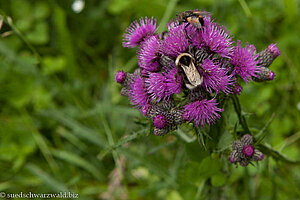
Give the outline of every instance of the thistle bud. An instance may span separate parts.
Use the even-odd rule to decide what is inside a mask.
[[[251,161],[259,161],[263,159],[264,157],[263,153],[253,147],[252,142],[253,144],[253,138],[251,135],[247,134],[246,134],[239,140],[234,141],[233,145],[232,146],[233,150],[230,155],[229,160],[230,162],[235,164],[240,163],[240,165],[244,167],[248,165]]]
[[[279,50],[276,46],[276,44],[270,44],[267,48],[259,53],[258,54],[257,60],[259,61],[260,66],[265,67],[269,67],[272,63],[274,60],[274,59],[280,55],[280,51]]]
[[[261,71],[256,75],[258,75],[257,77],[253,77],[254,81],[258,82],[262,82],[267,81],[274,80],[276,75],[274,72],[269,69],[265,67],[261,67]]]

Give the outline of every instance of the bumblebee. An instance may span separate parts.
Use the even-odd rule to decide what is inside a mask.
[[[183,22],[183,23],[186,22],[190,23],[186,25],[186,27],[190,24],[194,26],[195,28],[200,29],[201,29],[202,26],[204,26],[204,21],[203,16],[207,15],[211,15],[210,14],[209,12],[201,11],[185,11],[177,15],[177,17],[178,21]]]
[[[186,82],[185,84],[187,88],[191,90],[201,85],[203,81],[203,76],[201,76],[194,63],[195,63],[194,57],[191,54],[187,53],[181,53],[176,59],[175,64],[178,68],[180,65],[180,67],[183,71],[187,80],[184,81]]]

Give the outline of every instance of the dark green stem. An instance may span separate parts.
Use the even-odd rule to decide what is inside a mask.
[[[239,121],[243,128],[245,132],[249,133],[250,135],[251,133],[251,132],[248,127],[246,120],[243,114],[242,115],[241,105],[240,105],[238,97],[235,94],[231,96],[231,100],[232,99],[235,110],[239,119]]]

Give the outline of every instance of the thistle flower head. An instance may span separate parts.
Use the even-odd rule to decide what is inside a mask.
[[[192,41],[194,46],[197,46],[198,48],[207,47],[211,52],[216,53],[223,57],[229,58],[232,54],[233,49],[232,44],[232,37],[230,33],[222,26],[220,26],[216,23],[215,22],[211,23],[207,20],[206,25],[200,30],[202,31],[194,34],[197,35],[193,37]]]
[[[177,74],[177,70],[178,69],[174,68],[173,69],[169,69],[162,73],[151,73],[147,79],[146,77],[147,89],[148,94],[149,93],[150,97],[152,100],[161,101],[162,99],[167,100],[168,100],[171,95],[175,93],[179,93],[181,90],[181,85],[182,85],[180,76],[176,76]]]
[[[180,54],[184,52],[188,49],[189,44],[188,39],[187,39],[184,25],[182,24],[171,29],[167,36],[164,40],[161,47],[161,53],[168,56],[175,58]]]
[[[232,58],[231,56],[230,62],[233,66],[233,74],[235,75],[239,75],[246,83],[250,81],[252,81],[252,77],[257,77],[257,73],[261,72],[260,71],[259,61],[257,61],[258,55],[255,55],[255,51],[256,51],[255,47],[252,45],[248,45],[248,42],[244,48],[243,47],[240,41],[238,40],[236,46],[233,51]]]
[[[126,73],[122,71],[118,71],[115,77],[115,79],[117,83],[121,83],[124,82],[124,81],[126,77]]]
[[[240,95],[243,89],[243,87],[237,83],[236,82],[233,86],[233,89],[232,90],[234,94]]]
[[[165,116],[161,115],[156,115],[158,116],[155,116],[153,120],[153,124],[155,127],[160,129],[165,128],[166,124],[167,124],[167,120],[166,120]]]
[[[203,77],[203,86],[207,91],[208,92],[212,94],[213,90],[217,92],[222,91],[226,94],[230,93],[232,92],[229,86],[233,84],[234,83],[234,79],[231,75],[227,75],[229,70],[223,67],[222,63],[214,62],[210,59],[208,58],[203,61],[203,63],[199,69]]]
[[[144,18],[146,19],[140,18],[139,22],[135,21],[127,28],[126,32],[123,36],[123,46],[125,47],[132,48],[137,46],[148,36],[154,35],[156,32],[157,31],[156,22],[153,18],[149,19],[146,17]]]
[[[254,148],[250,143],[249,145],[245,145],[243,148],[243,154],[249,157],[251,157],[254,153]]]
[[[159,60],[158,53],[160,46],[160,39],[155,35],[151,36],[150,36],[143,42],[142,43],[137,53],[138,53],[137,59],[138,57],[138,63],[140,67],[148,71],[157,71],[160,69],[160,65],[158,61]]]
[[[220,113],[224,110],[219,105],[220,98],[225,101],[230,93],[240,94],[242,90],[238,77],[247,83],[251,81],[267,81],[275,79],[275,73],[268,68],[273,61],[280,53],[275,44],[271,44],[264,50],[258,53],[253,45],[243,46],[239,40],[233,45],[233,36],[223,27],[212,20],[211,15],[203,13],[202,17],[198,15],[200,10],[191,10],[178,15],[167,24],[167,30],[157,34],[156,20],[145,17],[133,22],[126,31],[123,37],[123,46],[131,48],[138,46],[137,55],[139,68],[133,73],[118,72],[115,78],[116,82],[122,84],[121,94],[128,97],[133,105],[142,112],[144,116],[153,119],[154,135],[164,135],[173,130],[177,129],[178,125],[186,122],[190,122],[197,126],[211,125],[221,117]],[[250,162],[263,159],[263,154],[252,145],[252,136],[247,135],[234,142],[230,161],[245,166]]]
[[[203,127],[206,123],[209,125],[213,123],[222,116],[217,112],[223,112],[223,109],[218,108],[217,106],[218,104],[215,99],[207,100],[208,99],[204,99],[202,100],[193,102],[184,106],[184,112],[183,116],[184,120],[189,121],[189,122],[194,121],[195,125],[198,126],[201,122],[201,127]]]
[[[140,109],[144,106],[145,106],[149,104],[149,99],[146,90],[144,79],[139,76],[135,76],[130,84],[129,94],[128,95],[131,102],[134,106]]]

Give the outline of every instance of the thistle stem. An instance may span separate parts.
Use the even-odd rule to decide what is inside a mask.
[[[232,99],[235,110],[235,112],[236,112],[239,119],[239,121],[243,128],[245,132],[249,133],[250,135],[251,133],[251,132],[248,127],[246,120],[243,114],[242,115],[241,105],[240,105],[238,97],[235,94],[231,96],[231,100]]]

